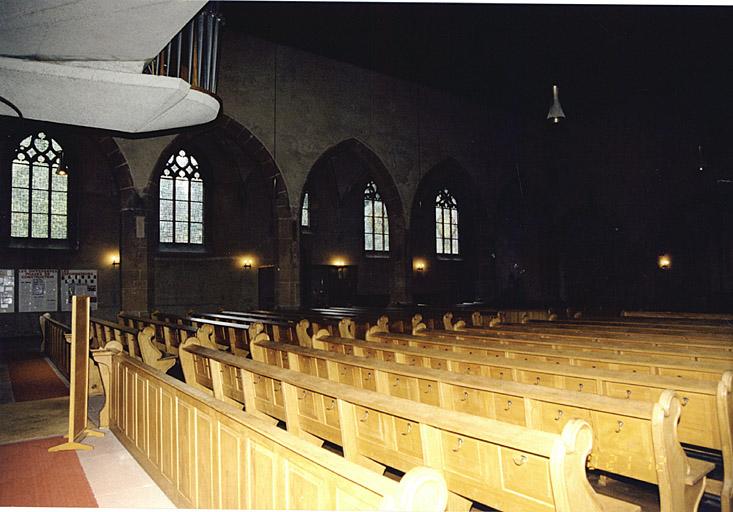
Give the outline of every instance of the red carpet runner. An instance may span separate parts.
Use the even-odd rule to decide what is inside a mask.
[[[46,360],[39,356],[33,358],[21,359],[12,359],[8,361],[8,369],[15,402],[54,398],[68,396],[69,390],[52,369]]]
[[[0,507],[18,506],[27,507],[98,507],[98,506],[75,451],[48,453],[48,448],[62,443],[66,440],[62,436],[30,441],[0,446]]]

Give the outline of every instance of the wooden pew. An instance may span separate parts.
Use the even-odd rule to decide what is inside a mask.
[[[580,350],[561,350],[546,346],[536,347],[505,344],[488,340],[446,338],[399,334],[384,332],[372,332],[368,337],[368,341],[374,341],[465,353],[469,355],[486,355],[527,360],[547,361],[556,363],[608,369],[655,375],[662,375],[703,379],[718,381],[724,372],[733,369],[733,365],[727,362],[704,362],[668,357],[655,356],[640,354],[609,354],[585,352]]]
[[[345,458],[378,469],[376,462],[404,470],[423,464],[442,471],[453,497],[452,504],[467,510],[471,503],[462,497],[504,510],[547,511],[639,510],[637,506],[596,494],[588,482],[585,472],[585,461],[592,444],[592,433],[587,423],[581,420],[570,420],[560,435],[542,432],[457,412],[448,416],[441,413],[439,408],[344,385],[204,348],[187,339],[181,351],[191,353],[182,357],[186,379],[197,386],[211,391],[216,398],[226,398],[245,405],[247,411],[255,410],[286,422],[288,430],[316,442],[320,438],[342,446]]]
[[[91,317],[90,319],[91,329],[99,347],[104,348],[107,343],[111,341],[119,341],[131,356],[142,360],[142,356],[137,345],[138,329],[129,327],[124,324],[120,324],[102,319]]]
[[[443,478],[433,470],[421,466],[405,474],[399,482],[377,474],[307,442],[264,421],[204,394],[168,376],[158,373],[123,353],[113,356],[112,385],[108,398],[113,405],[110,429],[178,508],[268,509],[421,511],[440,512],[446,508],[447,490]]]
[[[473,326],[464,328],[467,333],[480,334],[488,336],[513,338],[536,339],[579,340],[590,340],[602,344],[607,342],[611,343],[624,342],[645,346],[663,347],[673,349],[693,347],[715,350],[733,351],[731,344],[733,337],[729,336],[717,338],[707,337],[694,337],[689,335],[661,334],[635,334],[621,330],[617,331],[599,331],[582,327],[563,329],[558,329],[535,324],[508,324],[494,323],[491,327],[487,326],[480,327]],[[454,328],[449,323],[449,331]]]
[[[689,321],[684,322],[678,321],[660,321],[654,322],[629,319],[620,319],[616,318],[612,319],[585,318],[583,319],[564,319],[553,323],[560,325],[590,327],[615,328],[631,329],[640,332],[658,333],[663,334],[678,331],[682,333],[698,332],[704,335],[727,334],[733,332],[733,326],[728,322],[723,322],[715,324]],[[536,324],[543,325],[550,322],[536,321],[529,321],[528,324]]]
[[[667,344],[663,342],[649,343],[642,340],[621,340],[617,339],[577,336],[573,338],[548,335],[541,336],[533,333],[521,334],[512,333],[500,335],[493,329],[469,328],[451,324],[449,312],[446,316],[446,325],[452,329],[432,330],[414,327],[413,334],[437,339],[454,340],[471,340],[484,341],[503,345],[548,348],[555,350],[581,351],[590,353],[627,355],[631,357],[647,355],[657,357],[706,362],[733,363],[733,344],[729,342],[722,347],[713,348],[676,344]]]
[[[590,335],[607,338],[643,340],[659,342],[682,340],[703,347],[709,346],[718,347],[730,341],[733,331],[702,331],[698,329],[658,328],[643,328],[631,326],[625,326],[609,325],[600,323],[557,321],[531,321],[520,324],[502,323],[491,325],[481,325],[484,323],[483,317],[472,316],[472,327],[477,328],[497,327],[497,330],[517,332],[534,332],[572,335],[577,334]]]
[[[153,326],[146,326],[138,333],[138,344],[143,362],[164,373],[171,369],[176,363],[177,356],[172,354],[166,354],[159,350],[154,341],[156,334],[155,330]]]
[[[153,318],[147,318],[123,312],[119,312],[118,318],[121,323],[140,330],[148,326],[152,327],[155,331],[155,338],[159,344],[161,341],[166,353],[178,355],[178,346],[187,338],[196,335],[197,328],[190,326],[174,323],[160,321]]]
[[[707,491],[720,496],[724,512],[733,510],[733,389],[733,371],[727,371],[715,381],[663,375],[656,375],[564,364],[553,362],[502,357],[483,354],[430,349],[425,346],[412,346],[355,340],[330,336],[312,340],[314,348],[361,357],[366,357],[413,366],[446,370],[458,373],[483,376],[496,379],[604,395],[618,398],[657,401],[665,389],[674,389],[681,398],[682,410],[678,431],[680,442],[721,451],[723,461],[724,481],[708,480]]]
[[[625,318],[640,318],[667,319],[703,320],[704,321],[721,321],[728,322],[733,321],[733,314],[698,313],[682,312],[643,311],[623,310],[620,315]]]
[[[245,314],[237,315],[225,313],[198,313],[190,318],[192,321],[199,322],[212,321],[221,322],[225,324],[249,326],[256,323],[262,324],[270,337],[278,341],[289,342],[294,342],[296,338],[295,330],[296,322],[291,320],[280,318],[270,318],[255,316],[243,315]]]
[[[260,342],[252,344],[251,351],[254,360],[329,379],[333,381],[437,406],[447,410],[459,411],[508,422],[543,431],[559,433],[571,418],[581,418],[590,424],[595,438],[588,466],[659,485],[660,489],[661,511],[697,510],[705,485],[705,475],[714,468],[714,464],[687,458],[677,438],[677,423],[681,410],[680,401],[672,390],[665,390],[656,403],[627,400],[491,379],[481,376],[462,375],[442,370],[427,369],[340,354],[279,343]],[[320,334],[327,337],[327,330]]]

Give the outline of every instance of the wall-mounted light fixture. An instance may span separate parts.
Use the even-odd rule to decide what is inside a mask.
[[[347,263],[345,259],[341,257],[333,257],[331,260],[331,264],[337,268],[337,276],[339,280],[344,279],[346,270]]]
[[[662,270],[670,270],[672,266],[672,259],[670,254],[666,253],[658,256],[658,267]]]
[[[414,272],[420,275],[423,275],[426,269],[426,263],[424,260],[420,259],[417,259],[413,260],[413,268]]]
[[[120,266],[120,256],[118,252],[114,251],[110,251],[105,255],[105,259],[108,263],[110,265],[114,268],[116,268]]]
[[[250,256],[243,256],[240,261],[242,270],[246,270],[251,269],[253,265],[253,258]]]

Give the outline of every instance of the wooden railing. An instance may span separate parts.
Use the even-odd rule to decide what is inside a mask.
[[[43,351],[56,367],[63,376],[68,380],[70,376],[71,368],[71,352],[70,347],[65,338],[65,334],[71,334],[71,327],[51,318],[49,313],[40,316],[40,321]]]

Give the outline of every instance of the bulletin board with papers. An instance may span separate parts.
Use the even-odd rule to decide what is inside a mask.
[[[57,285],[58,277],[58,271],[54,269],[19,269],[18,274],[18,310],[21,312],[49,312],[58,310],[58,301],[57,297],[58,291]]]
[[[71,311],[72,307],[72,297],[73,295],[90,297],[90,310],[97,310],[97,270],[61,270],[61,275],[60,279],[61,285],[61,311]]]
[[[13,313],[15,310],[15,271],[11,269],[0,269],[0,313]]]

